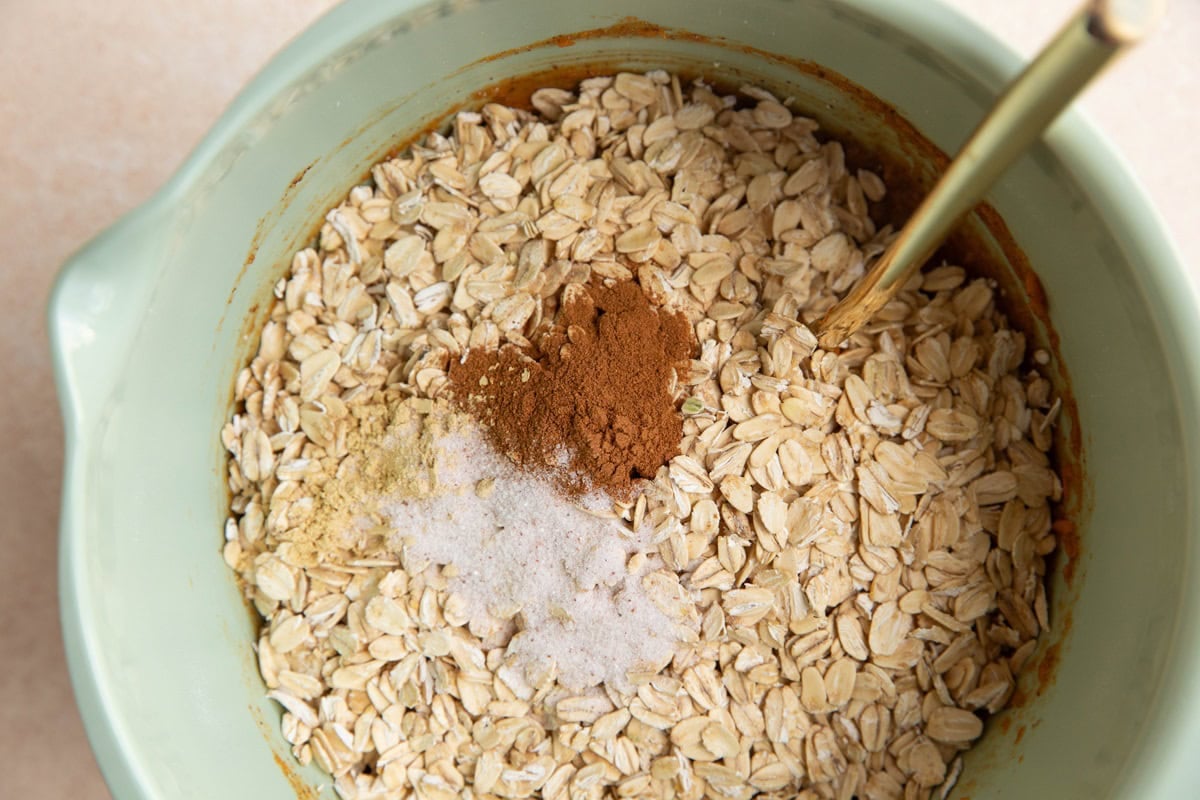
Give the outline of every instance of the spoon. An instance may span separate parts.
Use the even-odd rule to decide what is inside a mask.
[[[854,288],[816,323],[814,330],[823,349],[834,349],[870,320],[931,256],[960,218],[970,211],[1005,169],[1041,136],[1047,127],[1094,76],[1117,55],[1144,37],[1161,16],[1166,0],[1093,0],[1082,8],[1009,86],[902,229]]]

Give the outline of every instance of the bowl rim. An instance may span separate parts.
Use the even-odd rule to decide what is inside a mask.
[[[89,408],[95,404],[78,372],[83,348],[77,340],[78,310],[74,295],[104,277],[91,274],[109,246],[146,240],[153,221],[167,217],[173,205],[184,199],[219,155],[293,80],[397,16],[438,4],[440,0],[347,0],[324,13],[271,58],[233,100],[167,182],[150,197],[68,258],[57,276],[47,309],[53,367],[64,424],[66,447],[60,517],[59,594],[61,623],[71,681],[92,749],[114,797],[153,800],[143,758],[91,656],[104,646],[94,637],[89,599],[82,594],[86,536],[74,510],[82,493],[90,446],[81,434]],[[1200,395],[1200,355],[1185,333],[1196,328],[1200,289],[1146,192],[1116,148],[1081,109],[1072,107],[1045,133],[1045,144],[1068,170],[1132,262],[1148,268],[1136,277],[1147,298],[1163,311],[1157,327],[1180,409],[1197,408]],[[1200,796],[1200,772],[1192,765],[1192,753],[1200,752],[1200,670],[1189,675],[1180,656],[1200,652],[1200,581],[1196,581],[1196,548],[1191,536],[1187,541],[1181,607],[1177,610],[1174,643],[1159,692],[1118,781],[1123,792],[1136,797],[1178,796],[1181,786]],[[918,31],[937,50],[995,92],[1008,82],[1025,62],[991,32],[940,0],[900,4],[889,0],[830,0],[905,31]],[[1200,496],[1195,467],[1185,452],[1185,484],[1194,491],[1188,493],[1186,519],[1195,520],[1193,496]],[[105,270],[109,279],[137,283],[137,266],[132,260]],[[1185,441],[1199,443],[1197,420],[1184,414]],[[1146,745],[1151,737],[1166,744]]]

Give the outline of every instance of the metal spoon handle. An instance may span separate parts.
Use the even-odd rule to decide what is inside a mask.
[[[884,307],[907,278],[931,256],[960,218],[970,211],[1006,168],[1041,136],[1043,132],[1077,94],[1120,50],[1144,37],[1161,14],[1162,0],[1094,0],[1078,12],[1010,85],[891,244],[849,294],[828,311],[816,325],[819,342],[827,350],[838,346]]]

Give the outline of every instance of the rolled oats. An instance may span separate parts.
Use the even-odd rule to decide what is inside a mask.
[[[815,137],[816,125],[761,88],[746,87],[734,98],[656,72],[589,78],[576,90],[541,88],[531,97],[535,113],[493,104],[456,116],[451,136],[436,134],[382,164],[326,218],[315,246],[297,253],[279,286],[255,356],[236,380],[236,412],[222,431],[233,498],[223,551],[264,620],[256,655],[269,695],[283,708],[281,730],[300,763],[317,762],[343,798],[550,797],[887,798],[945,796],[963,768],[959,754],[984,732],[984,715],[1004,708],[1048,618],[1043,576],[1055,544],[1049,505],[1062,497],[1049,455],[1061,403],[1027,361],[1026,342],[997,309],[995,286],[952,264],[928,268],[841,351],[825,351],[806,326],[851,286],[891,237],[867,213],[887,192],[878,174],[848,170],[840,144]],[[428,403],[445,392],[447,367],[466,350],[520,342],[587,280],[629,280],[635,276],[652,301],[686,313],[702,346],[677,381],[685,414],[680,453],[659,471],[636,502],[612,509],[623,525],[652,526],[663,567],[647,583],[663,611],[692,603],[698,620],[669,664],[630,677],[631,688],[568,692],[557,683],[554,663],[531,675],[506,662],[490,631],[472,630],[464,599],[449,590],[455,567],[420,563],[362,540],[335,553],[308,550],[291,535],[312,513],[313,498],[338,472],[372,403],[405,397]],[[519,606],[488,609],[518,627]]]

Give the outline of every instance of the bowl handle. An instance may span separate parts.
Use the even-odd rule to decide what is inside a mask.
[[[55,281],[48,307],[48,324],[56,380],[65,425],[70,432],[97,415],[111,397],[130,355],[130,346],[150,308],[149,299],[157,282],[158,266],[172,227],[156,205],[148,204],[136,209],[90,241],[67,260]]]

